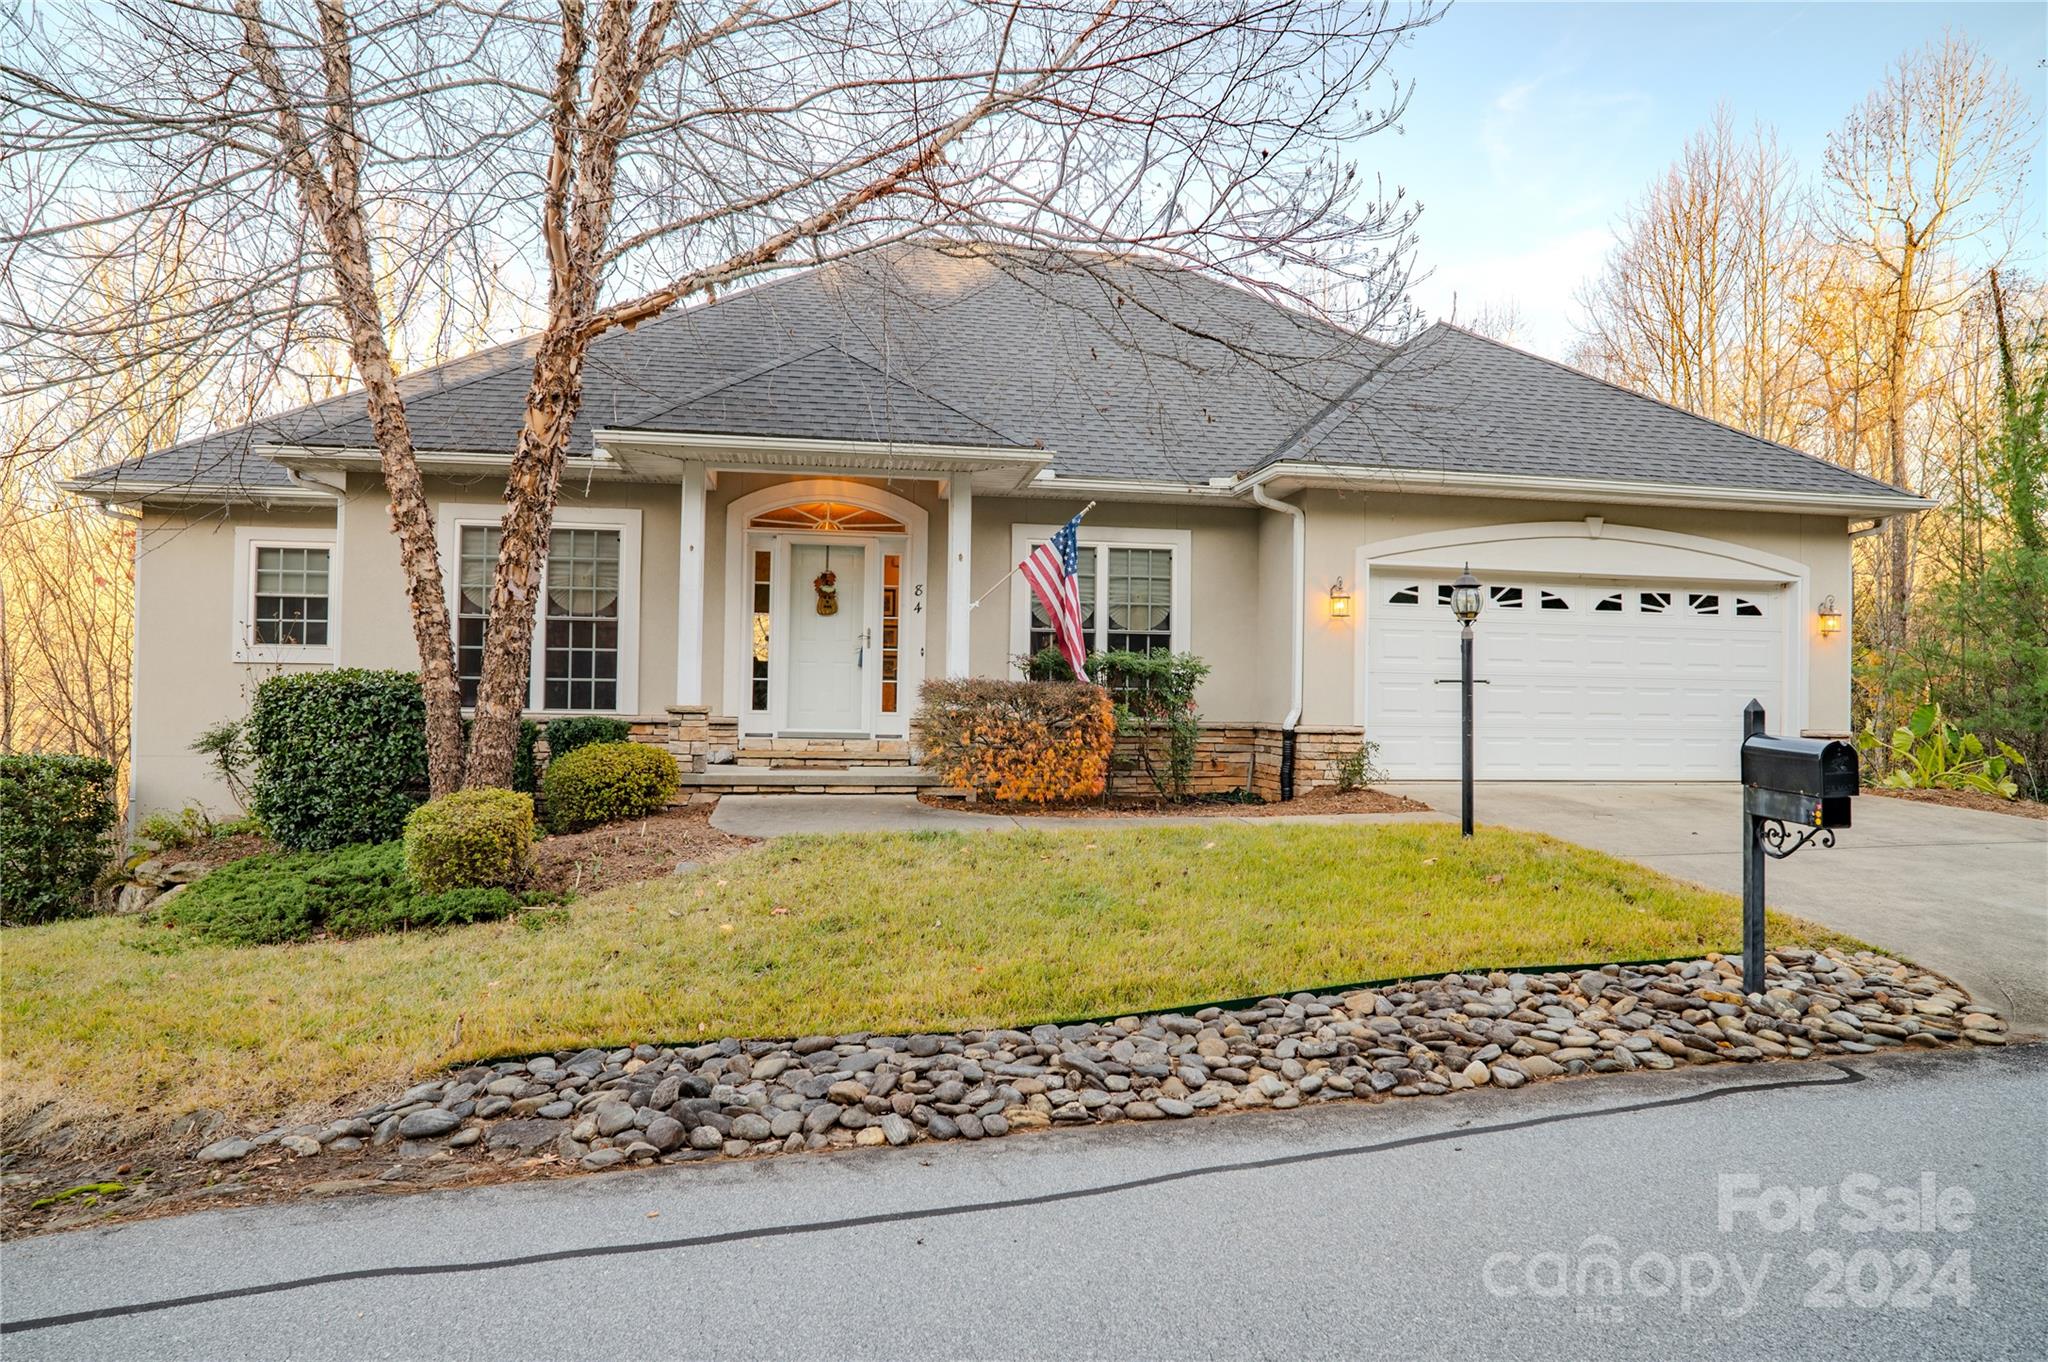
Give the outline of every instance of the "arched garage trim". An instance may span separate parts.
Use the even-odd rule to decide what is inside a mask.
[[[1780,585],[1784,591],[1784,665],[1786,714],[1768,716],[1772,731],[1798,734],[1808,722],[1807,634],[1810,605],[1810,568],[1800,561],[1726,540],[1603,521],[1599,516],[1581,520],[1515,523],[1434,531],[1362,545],[1357,553],[1357,579],[1366,599],[1363,626],[1355,631],[1355,721],[1368,725],[1369,663],[1368,637],[1374,620],[1373,571],[1397,568],[1455,572],[1468,563],[1482,580],[1490,573],[1593,578],[1698,580],[1721,583],[1764,583]]]

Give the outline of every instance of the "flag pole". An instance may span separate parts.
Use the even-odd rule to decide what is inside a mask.
[[[1013,566],[1007,573],[972,602],[969,607],[970,612],[976,608],[991,595],[1009,581],[1021,568],[1021,564]],[[1072,520],[1078,521],[1096,507],[1098,503],[1090,500]]]

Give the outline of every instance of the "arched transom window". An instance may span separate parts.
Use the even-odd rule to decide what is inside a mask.
[[[748,524],[754,529],[811,532],[889,533],[899,534],[907,531],[902,523],[886,513],[828,500],[818,500],[798,503],[768,511],[753,517]]]

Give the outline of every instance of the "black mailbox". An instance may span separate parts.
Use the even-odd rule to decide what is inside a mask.
[[[1852,799],[1860,792],[1859,754],[1851,744],[1838,740],[1819,740],[1757,734],[1744,740],[1741,750],[1741,774],[1748,814],[1811,828],[1845,829],[1851,826]]]

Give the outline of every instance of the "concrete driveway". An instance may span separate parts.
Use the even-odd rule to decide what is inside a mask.
[[[1879,797],[1857,799],[1853,825],[1829,851],[1813,847],[1769,866],[1769,904],[1863,938],[1948,974],[2000,1009],[2016,1027],[2048,1032],[2048,821]],[[1643,863],[1662,872],[1731,893],[1740,893],[1740,787],[1733,783],[1641,784],[1519,783],[1481,783],[1474,794],[1477,821],[1539,831]],[[1455,814],[1460,793],[1454,782],[1429,782],[1383,786]]]

